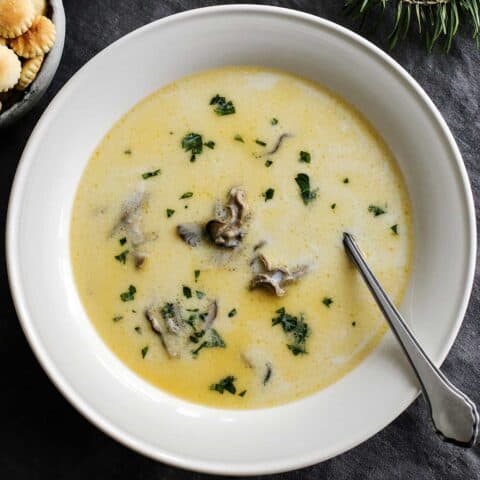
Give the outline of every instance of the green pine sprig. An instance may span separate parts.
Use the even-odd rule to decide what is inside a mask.
[[[480,0],[344,0],[344,9],[347,14],[361,19],[362,27],[367,17],[376,16],[380,22],[390,6],[393,10],[393,28],[388,38],[390,48],[394,48],[400,40],[404,38],[412,27],[412,23],[416,23],[418,33],[424,38],[426,50],[430,52],[437,43],[442,43],[445,50],[449,51],[460,26],[465,23],[470,23],[472,31],[472,37],[480,49]]]

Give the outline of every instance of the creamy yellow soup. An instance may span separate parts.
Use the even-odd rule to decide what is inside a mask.
[[[332,384],[353,369],[376,346],[388,327],[342,247],[342,231],[352,232],[380,280],[397,305],[402,299],[409,277],[412,252],[412,230],[409,201],[403,180],[391,152],[365,119],[351,106],[321,86],[285,72],[258,67],[229,67],[199,73],[170,84],[139,103],[114,125],[91,157],[78,188],[71,223],[71,256],[77,287],[87,313],[104,341],[129,368],[160,389],[190,401],[222,408],[260,408],[292,401]]]

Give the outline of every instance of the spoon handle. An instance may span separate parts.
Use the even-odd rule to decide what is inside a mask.
[[[475,405],[467,396],[454,386],[432,362],[417,341],[415,337],[367,264],[352,235],[344,232],[343,243],[347,253],[358,269],[406,354],[420,382],[423,393],[429,407],[430,413],[436,433],[444,440],[465,447],[472,447],[475,443],[478,431],[479,416]]]

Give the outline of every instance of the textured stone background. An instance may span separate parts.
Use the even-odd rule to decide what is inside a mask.
[[[0,478],[7,480],[66,479],[204,479],[209,476],[186,472],[154,462],[121,446],[95,428],[69,405],[50,382],[36,361],[22,333],[10,298],[3,257],[0,265],[3,282],[0,294]],[[428,420],[423,399],[419,399],[393,423],[373,438],[356,448],[334,459],[306,469],[272,477],[281,480],[308,479],[403,479],[458,479],[467,480],[480,478],[480,447],[464,450],[442,443],[433,433]],[[48,103],[63,84],[91,57],[124,34],[158,18],[188,9],[221,2],[193,0],[64,0],[67,17],[67,38],[63,59],[56,77],[43,101],[16,126],[0,132],[0,164],[4,172],[0,177],[0,208],[2,228],[4,224],[9,191],[18,160],[33,127]],[[467,34],[462,34],[457,40],[449,57],[439,51],[427,56],[418,42],[413,37],[391,53],[419,82],[431,97],[446,119],[464,156],[477,201],[480,197],[480,170],[478,133],[480,129],[480,53],[474,47]],[[480,277],[478,270],[467,316],[456,342],[443,368],[480,405],[480,351],[479,347]],[[358,25],[341,15],[342,0],[286,0],[266,3],[299,9],[329,19],[356,30]],[[381,27],[370,39],[382,48],[386,48],[384,39],[386,31]]]

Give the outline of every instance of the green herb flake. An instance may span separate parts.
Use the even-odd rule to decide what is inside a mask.
[[[307,353],[305,350],[305,348],[296,344],[287,344],[287,348],[291,351],[294,356],[303,355]]]
[[[141,349],[141,354],[143,359],[145,358],[148,352],[149,348],[150,347],[146,346]]]
[[[183,193],[180,197],[180,199],[187,199],[193,197],[193,192],[187,192]]]
[[[263,378],[263,385],[266,385],[270,380],[272,376],[272,372],[273,372],[272,366],[270,362],[267,362],[265,365],[266,370],[265,374]]]
[[[222,116],[233,114],[236,112],[235,108],[232,101],[227,101],[225,97],[216,94],[210,101],[210,105],[215,105],[214,111],[217,115]]]
[[[167,208],[166,211],[167,218],[170,218],[175,212],[175,210],[173,209]]]
[[[175,317],[175,307],[173,303],[169,302],[166,302],[160,310],[161,315],[164,320],[170,319]]]
[[[369,205],[368,210],[371,213],[376,217],[386,213],[386,210],[378,206],[373,205]]]
[[[203,150],[203,140],[201,135],[197,133],[190,132],[184,136],[181,142],[181,147],[187,152],[191,152],[190,162],[194,162],[197,155],[201,154]]]
[[[265,202],[269,200],[273,199],[275,190],[272,188],[270,188],[266,190],[262,195],[264,197],[265,201]]]
[[[270,122],[272,126],[274,126],[278,124],[279,122],[277,118],[272,118]]]
[[[132,150],[129,148],[125,150],[124,149],[124,154],[126,155],[130,155],[132,154]]]
[[[238,309],[234,308],[228,313],[228,317],[231,318],[237,315],[237,310]]]
[[[201,272],[199,271],[201,270],[195,270],[194,273],[194,278],[196,283],[199,277]]]
[[[236,380],[235,376],[229,375],[222,379],[217,383],[211,384],[210,386],[210,390],[215,391],[221,394],[223,394],[225,390],[226,391],[233,395],[236,393],[236,388],[234,384]]]
[[[135,328],[134,326],[134,331],[135,329],[136,333],[141,334],[142,332],[142,331],[140,326],[136,326]]]
[[[273,161],[271,160],[266,160],[265,162],[265,166],[268,168],[269,167],[273,164]]]
[[[295,180],[300,190],[300,194],[304,204],[307,205],[317,197],[317,189],[311,191],[310,183],[310,179],[308,175],[304,173],[300,173],[296,176]]]
[[[247,390],[244,390],[238,394],[240,397],[244,397],[247,392]]]
[[[311,154],[308,152],[304,151],[300,151],[299,156],[299,161],[303,163],[311,163]]]
[[[333,205],[332,203],[330,207],[333,211],[336,207],[336,203],[333,203]]]
[[[261,140],[257,139],[256,138],[255,143],[261,146],[265,146],[267,145],[266,142],[265,142]]]
[[[187,298],[191,298],[192,296],[192,292],[190,287],[184,285],[182,289],[183,293],[183,295]]]
[[[296,356],[302,354],[302,355],[307,353],[305,346],[306,340],[310,334],[310,329],[308,325],[304,320],[303,314],[299,317],[288,314],[283,307],[276,311],[278,317],[272,318],[272,326],[281,325],[282,328],[287,337],[291,342],[287,344],[287,348]]]
[[[398,224],[396,224],[390,227],[390,228],[394,235],[398,235],[399,234],[398,231]]]
[[[136,292],[137,291],[135,286],[131,285],[130,285],[127,291],[120,294],[120,298],[123,302],[132,301],[134,300]]]
[[[350,183],[349,182],[349,178],[347,177],[346,177],[343,179],[343,183],[346,184]]]
[[[211,328],[207,332],[201,331],[203,332],[198,332],[194,335],[195,341],[192,342],[197,344],[198,340],[197,337],[201,337],[205,336],[206,340],[203,341],[196,349],[191,352],[193,357],[197,357],[200,351],[204,348],[226,348],[226,345],[223,339],[215,329]],[[192,340],[192,338],[189,339]]]
[[[127,263],[126,262],[126,259],[129,252],[129,250],[126,250],[122,252],[114,257],[116,260],[123,264]]]
[[[112,322],[117,322],[123,319],[124,317],[121,315],[116,315],[118,316],[114,316],[112,320],[114,321]]]
[[[152,171],[143,173],[142,176],[143,179],[145,180],[159,175],[160,173],[161,175],[161,169],[159,169]]]
[[[351,324],[354,328],[356,326],[356,322],[354,321],[352,321]]]
[[[215,147],[215,142],[210,140],[210,141],[204,143],[204,147],[205,146],[210,149],[214,149]]]
[[[120,239],[119,240],[120,245],[122,245],[122,246],[127,242],[127,238],[125,237],[124,237]]]
[[[334,303],[332,298],[328,297],[324,297],[322,301],[322,302],[328,309]]]
[[[234,137],[234,140],[242,143],[245,143],[243,137],[238,134],[237,133]]]
[[[196,290],[195,293],[196,293],[196,297],[199,299],[201,299],[205,297],[205,293],[201,291]]]

